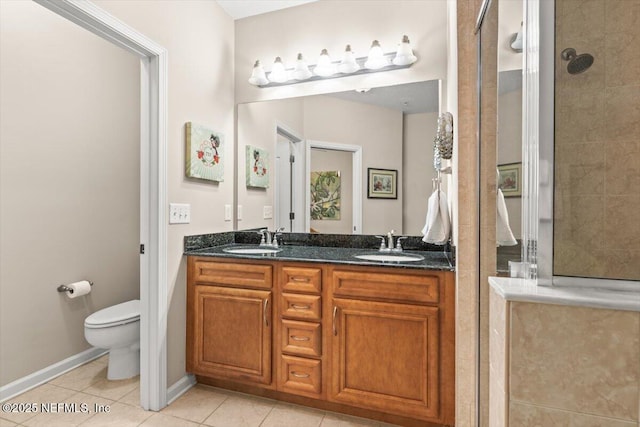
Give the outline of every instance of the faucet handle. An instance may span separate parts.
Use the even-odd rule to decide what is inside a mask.
[[[257,230],[256,233],[261,235],[261,239],[260,244],[262,246],[266,244],[266,235],[267,229],[259,229],[261,230]]]
[[[278,248],[279,245],[277,237],[282,235],[282,231],[283,232],[285,228],[283,227],[281,227],[274,232],[272,237],[272,241],[271,243],[274,248]]]
[[[403,236],[405,237],[398,237],[396,240],[396,246],[394,250],[394,251],[399,252],[403,251],[403,248],[400,241],[408,238],[408,236]]]
[[[382,251],[388,251],[389,249],[386,244],[386,238],[383,236],[377,235],[374,237],[382,239],[381,240],[379,250]]]

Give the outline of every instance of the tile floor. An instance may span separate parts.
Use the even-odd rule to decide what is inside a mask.
[[[160,412],[145,412],[139,405],[139,378],[116,381],[106,381],[107,356],[103,356],[10,400],[5,403],[76,403],[78,411],[74,413],[56,413],[12,413],[0,412],[0,427],[26,426],[31,427],[64,427],[71,426],[94,427],[135,427],[196,427],[200,426],[213,427],[393,427],[389,424],[284,403],[206,386],[197,385]],[[109,412],[96,412],[96,408],[108,408]],[[88,411],[81,411],[81,404],[87,404]]]

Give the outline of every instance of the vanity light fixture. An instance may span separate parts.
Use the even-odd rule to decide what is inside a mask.
[[[390,65],[389,58],[385,56],[383,51],[378,40],[374,40],[372,43],[367,60],[364,65],[366,69],[377,70],[385,67]]]
[[[327,49],[322,49],[321,53],[319,57],[318,62],[316,66],[313,71],[314,74],[321,77],[329,77],[333,75],[337,72],[336,66],[331,59],[328,53]]]
[[[268,77],[268,80],[275,83],[285,83],[288,79],[287,72],[282,61],[280,57],[276,57],[273,65],[272,70]]]
[[[269,81],[266,76],[265,71],[261,64],[259,60],[257,60],[254,65],[252,73],[249,79],[250,84],[258,86],[267,85]]]
[[[300,52],[297,57],[296,64],[294,69],[292,73],[292,78],[296,80],[305,80],[313,76],[306,62],[303,58],[303,56]]]
[[[409,67],[418,60],[412,50],[408,36],[404,35],[397,52],[384,53],[378,40],[374,40],[368,56],[356,58],[351,46],[347,44],[341,61],[332,61],[327,49],[323,49],[316,65],[307,65],[301,53],[298,54],[294,67],[287,70],[280,57],[276,57],[270,72],[265,72],[259,60],[255,62],[249,82],[252,85],[260,87],[271,87],[332,78],[336,78],[375,72],[396,70]]]

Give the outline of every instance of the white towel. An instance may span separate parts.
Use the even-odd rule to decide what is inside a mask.
[[[427,243],[442,245],[448,241],[451,227],[448,209],[448,205],[445,193],[441,190],[436,190],[429,198],[425,225],[421,232],[424,236],[422,240]]]
[[[497,213],[496,217],[497,221],[496,228],[496,234],[497,246],[513,246],[517,244],[517,242],[510,228],[508,213],[502,191],[498,188],[496,201],[497,203]]]

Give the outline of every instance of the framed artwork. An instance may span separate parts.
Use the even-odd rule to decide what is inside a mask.
[[[224,135],[204,126],[191,122],[187,122],[185,126],[186,132],[186,163],[185,172],[187,177],[219,182],[224,181]]]
[[[397,170],[383,169],[368,168],[368,191],[367,198],[393,199],[397,199]]]
[[[498,179],[498,187],[502,192],[505,197],[521,197],[522,193],[522,163],[512,163],[510,164],[498,165],[498,170],[499,174]]]
[[[269,188],[270,167],[269,162],[269,151],[253,146],[247,145],[246,148],[246,187],[263,188]]]
[[[311,212],[310,216],[312,220],[341,220],[341,179],[339,171],[319,171],[317,172],[311,172],[310,178]]]

